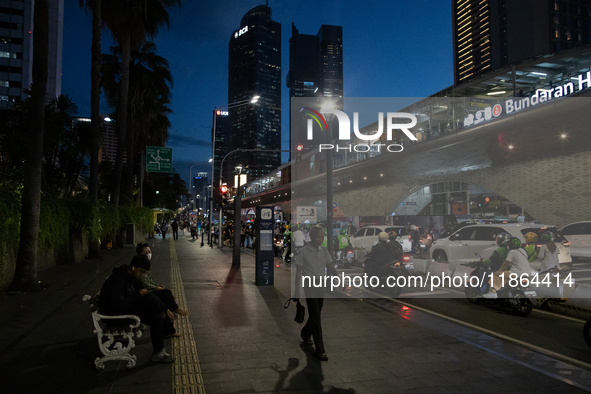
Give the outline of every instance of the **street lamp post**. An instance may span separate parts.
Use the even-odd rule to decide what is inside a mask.
[[[234,237],[234,243],[232,264],[235,268],[240,266],[240,258],[241,236],[241,199],[240,192],[241,180],[242,164],[235,167],[238,174],[238,179],[236,189],[236,195],[234,200],[235,204]]]
[[[191,199],[193,202],[193,208],[195,208],[194,200],[193,181],[192,172],[192,168],[198,165],[199,164],[194,164],[196,165],[190,166],[190,173],[189,190],[191,195]]]
[[[334,257],[333,250],[334,252],[333,241],[334,237],[333,232],[333,187],[332,183],[333,161],[333,156],[332,149],[326,149],[326,171],[327,193],[326,199],[327,219],[327,249],[331,257]],[[328,123],[328,143],[332,144],[332,121],[335,117],[335,113],[325,112],[321,111]]]

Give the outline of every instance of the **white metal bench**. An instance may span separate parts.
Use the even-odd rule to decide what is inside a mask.
[[[99,314],[98,307],[99,293],[92,297],[88,295],[83,296],[82,300],[89,303],[95,330],[92,331],[97,335],[99,347],[104,356],[95,358],[94,364],[97,370],[101,370],[105,368],[104,363],[108,361],[119,360],[127,361],[127,368],[130,369],[134,367],[136,363],[137,357],[129,353],[132,348],[136,346],[134,338],[140,338],[145,327],[141,322],[139,317],[134,315],[126,315],[108,316]],[[118,325],[114,324],[113,320],[121,320],[122,324]],[[124,320],[132,320],[135,322],[130,324]]]

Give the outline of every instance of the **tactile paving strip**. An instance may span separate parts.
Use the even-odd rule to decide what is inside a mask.
[[[182,336],[178,338],[172,338],[171,342],[172,352],[176,359],[172,367],[172,392],[175,394],[205,394],[205,390],[198,356],[192,328],[188,316],[183,316],[175,315],[175,328]],[[179,307],[187,310],[187,306],[183,283],[181,278],[176,251],[174,243],[170,242],[171,274],[172,292]]]

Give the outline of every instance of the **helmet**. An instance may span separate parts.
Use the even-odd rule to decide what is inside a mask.
[[[532,232],[529,232],[525,234],[525,242],[528,243],[533,243],[537,242],[538,237],[536,236],[538,235]]]
[[[399,234],[395,231],[389,231],[388,233],[389,237],[395,236],[396,238],[398,235]]]
[[[341,228],[340,233],[341,235],[345,235],[347,234],[347,230],[345,228]]]
[[[497,234],[496,241],[497,245],[501,247],[503,246],[507,246],[508,245],[508,241],[510,237],[510,235],[509,234],[504,232],[498,235]]]
[[[384,232],[380,232],[378,235],[378,240],[381,242],[387,242],[389,237],[388,238],[388,233]]]
[[[546,231],[541,236],[541,241],[544,243],[546,243],[554,241],[554,235],[552,232]]]
[[[508,246],[510,250],[513,250],[521,248],[521,241],[519,238],[515,237],[511,237],[508,241]]]

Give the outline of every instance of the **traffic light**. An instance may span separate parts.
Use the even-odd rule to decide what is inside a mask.
[[[302,144],[298,144],[296,147],[296,163],[298,164],[302,163],[302,156],[304,147]]]
[[[220,198],[222,205],[223,205],[227,204],[229,196],[228,189],[227,185],[222,185],[220,188]]]

